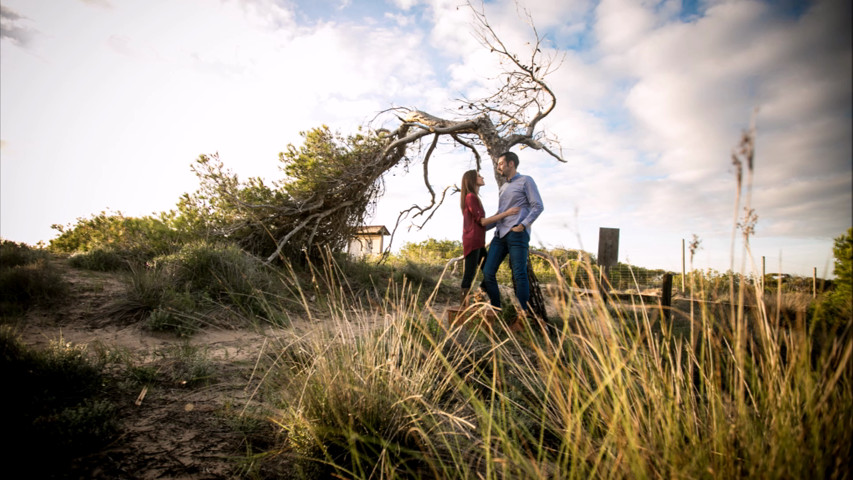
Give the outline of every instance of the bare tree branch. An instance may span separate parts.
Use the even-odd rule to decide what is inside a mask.
[[[360,148],[357,138],[352,144],[331,142],[332,157],[338,155],[346,160],[341,164],[320,164],[321,174],[306,173],[314,186],[295,192],[287,191],[284,199],[261,183],[243,185],[218,162],[202,164],[199,168],[208,178],[216,180],[196,199],[200,211],[216,207],[204,203],[220,197],[232,209],[241,212],[231,216],[221,227],[267,255],[275,244],[274,252],[267,257],[269,262],[285,253],[291,257],[304,249],[311,249],[323,242],[334,241],[340,246],[343,231],[352,231],[363,222],[366,212],[373,207],[384,186],[383,175],[392,168],[401,164],[407,168],[413,158],[422,157],[423,179],[429,195],[429,205],[415,205],[399,213],[388,246],[390,250],[396,231],[404,219],[412,220],[422,217],[423,221],[408,227],[424,228],[455,186],[444,187],[439,200],[429,178],[429,163],[441,139],[448,139],[452,148],[467,149],[473,153],[478,171],[483,166],[478,147],[484,147],[494,167],[500,155],[518,145],[542,151],[563,163],[559,142],[540,131],[539,125],[556,108],[556,96],[546,80],[561,64],[551,50],[547,49],[528,12],[518,6],[521,19],[529,25],[532,36],[525,53],[515,52],[501,39],[487,19],[483,2],[478,8],[469,2],[476,36],[482,45],[498,57],[504,70],[494,79],[498,84],[489,96],[475,100],[463,99],[456,110],[461,116],[447,118],[414,108],[394,107],[381,112],[373,121],[389,118],[396,126],[383,125],[371,131],[369,148]],[[300,152],[292,146],[288,158],[298,163]],[[505,180],[496,175],[499,186]],[[324,150],[317,158],[327,158]],[[359,157],[354,161],[350,158],[354,153]],[[429,145],[423,140],[431,136]]]
[[[266,263],[270,263],[274,260],[279,257],[283,248],[292,237],[309,223],[312,221],[316,221],[326,217],[338,210],[351,205],[351,200],[346,202],[343,202],[328,210],[311,215],[294,228],[278,242],[275,252],[266,259]]]
[[[460,138],[459,135],[454,133],[450,135],[456,142],[472,151],[475,158],[476,164],[476,169],[478,172],[481,168],[481,158],[479,153],[473,144],[465,141]]]

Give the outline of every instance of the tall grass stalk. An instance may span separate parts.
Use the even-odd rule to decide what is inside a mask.
[[[850,360],[853,344],[850,328],[820,346],[809,330],[778,327],[762,308],[744,308],[742,324],[706,308],[699,309],[701,328],[692,342],[683,316],[674,315],[669,323],[645,308],[613,307],[614,300],[587,299],[568,283],[556,296],[558,321],[511,336],[498,324],[489,328],[445,327],[434,300],[418,305],[419,294],[408,282],[387,284],[383,301],[377,304],[349,295],[346,281],[332,260],[316,268],[314,281],[332,294],[322,315],[329,319],[310,334],[281,344],[273,369],[280,408],[273,418],[285,435],[279,451],[309,479],[331,474],[352,478],[427,478],[754,477],[778,478],[807,477],[843,478],[845,470],[837,460],[849,454],[853,416],[853,389]]]

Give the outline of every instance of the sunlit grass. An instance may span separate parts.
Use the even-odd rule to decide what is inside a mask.
[[[700,308],[691,319],[677,314],[667,323],[657,308],[622,308],[600,299],[581,298],[569,283],[555,293],[557,317],[544,327],[532,322],[523,333],[510,336],[502,326],[448,329],[436,303],[419,304],[410,284],[388,283],[382,303],[369,305],[347,294],[346,281],[332,261],[317,270],[336,295],[326,306],[327,322],[309,335],[282,342],[269,377],[278,407],[272,418],[284,435],[274,453],[310,479],[333,474],[348,478],[485,478],[694,477],[841,478],[845,468],[838,461],[849,453],[853,415],[850,355],[853,348],[849,326],[831,337],[771,321],[765,308],[754,305],[744,317],[730,319]]]

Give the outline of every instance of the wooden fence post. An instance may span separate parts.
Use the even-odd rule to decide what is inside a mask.
[[[619,228],[610,228],[600,227],[599,234],[598,257],[599,272],[604,277],[600,279],[599,286],[599,290],[605,303],[607,301],[608,293],[611,288],[610,281],[610,268],[617,265],[618,261],[619,233]]]
[[[812,277],[813,283],[813,298],[816,298],[817,292],[817,284],[816,267],[813,267],[813,279]]]
[[[672,291],[672,273],[664,273],[661,295],[661,308],[662,306],[664,320],[669,321],[671,317]]]
[[[682,262],[681,291],[686,292],[685,280],[686,272],[686,258],[685,254],[686,252],[685,239],[682,239]]]

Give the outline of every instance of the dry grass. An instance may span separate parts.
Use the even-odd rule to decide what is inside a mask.
[[[350,478],[428,478],[751,477],[782,478],[815,476],[840,479],[845,472],[837,462],[850,447],[853,412],[850,358],[853,345],[849,328],[818,347],[808,332],[780,328],[758,304],[736,318],[714,316],[706,310],[696,312],[696,329],[689,335],[675,332],[674,324],[661,323],[655,309],[619,309],[600,301],[579,298],[570,287],[556,293],[556,322],[547,326],[531,325],[526,331],[514,336],[500,322],[487,329],[446,328],[434,303],[418,306],[416,291],[391,284],[379,309],[367,309],[342,294],[329,311],[332,327],[282,345],[272,373],[281,410],[273,418],[284,435],[276,454],[308,479],[334,475]],[[801,309],[793,296],[789,309]],[[328,282],[346,283],[330,274]]]

